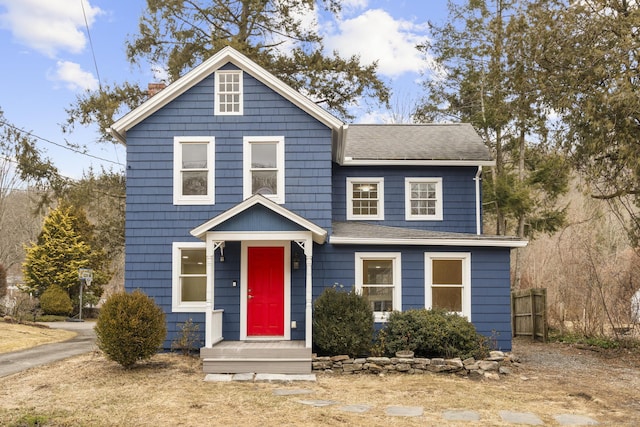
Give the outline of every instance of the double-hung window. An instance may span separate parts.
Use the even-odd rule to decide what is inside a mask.
[[[242,71],[233,70],[231,71],[217,71],[215,74],[215,102],[214,113],[217,115],[243,115],[243,80]]]
[[[471,253],[425,253],[425,274],[426,286],[425,293],[425,308],[440,309],[459,314],[471,321]]]
[[[174,173],[173,200],[175,205],[192,204],[214,204],[214,137],[174,137]]]
[[[206,282],[207,278],[206,269],[206,250],[204,242],[187,242],[185,243],[173,242],[172,267],[173,274],[172,283],[172,310],[176,312],[193,311],[204,311],[206,300]]]
[[[443,220],[442,195],[442,178],[405,178],[405,216],[406,220]]]
[[[254,194],[260,194],[276,202],[281,204],[285,202],[285,198],[284,179],[285,175],[284,168],[284,136],[270,137],[259,136],[261,137],[244,137],[244,162],[244,182],[243,186],[245,199]]]
[[[347,220],[384,220],[384,178],[347,178]]]
[[[401,301],[401,257],[400,253],[355,253],[355,271],[356,291],[360,293],[369,303],[374,313],[375,321],[380,322],[386,321],[389,313],[395,310],[401,310],[402,306]]]

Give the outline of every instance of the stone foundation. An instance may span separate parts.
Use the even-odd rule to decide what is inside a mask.
[[[422,374],[429,372],[438,373],[452,373],[473,378],[499,379],[500,375],[507,375],[511,373],[511,368],[519,365],[519,359],[511,354],[493,350],[488,358],[481,360],[477,360],[473,358],[462,360],[458,358],[450,359],[439,358],[399,357],[381,357],[351,358],[345,355],[329,357],[313,357],[312,364],[313,371],[320,372],[342,374],[383,374],[387,373]]]

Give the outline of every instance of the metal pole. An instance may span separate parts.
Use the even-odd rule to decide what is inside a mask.
[[[79,302],[79,320],[82,321],[82,317],[83,299],[83,286],[85,279],[81,279],[80,287]]]

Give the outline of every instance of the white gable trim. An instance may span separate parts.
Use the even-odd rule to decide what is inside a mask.
[[[277,92],[309,114],[335,131],[341,129],[344,123],[340,120],[283,82],[247,57],[231,47],[227,46],[171,84],[166,88],[115,122],[108,131],[122,143],[126,145],[126,132],[133,127],[151,115],[226,64],[230,62],[242,69],[272,89]]]
[[[327,231],[313,223],[270,200],[261,195],[256,194],[210,220],[203,224],[191,230],[190,234],[200,239],[204,239],[208,231],[220,224],[237,215],[255,205],[259,204],[265,207],[311,232],[313,237],[313,241],[319,244],[323,244],[326,240],[327,235]]]

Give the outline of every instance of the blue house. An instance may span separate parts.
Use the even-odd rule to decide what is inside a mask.
[[[227,47],[114,123],[110,132],[127,147],[126,261],[125,284],[127,290],[142,289],[166,311],[168,331],[167,347],[188,318],[199,324],[205,341],[201,353],[206,373],[243,372],[302,373],[311,370],[313,300],[326,288],[337,283],[355,288],[369,300],[377,322],[385,322],[389,311],[438,306],[465,315],[481,333],[496,336],[500,349],[511,349],[510,290],[510,249],[527,245],[524,240],[482,234],[481,167],[494,165],[489,152],[470,124],[393,125],[347,125],[234,49]]]

